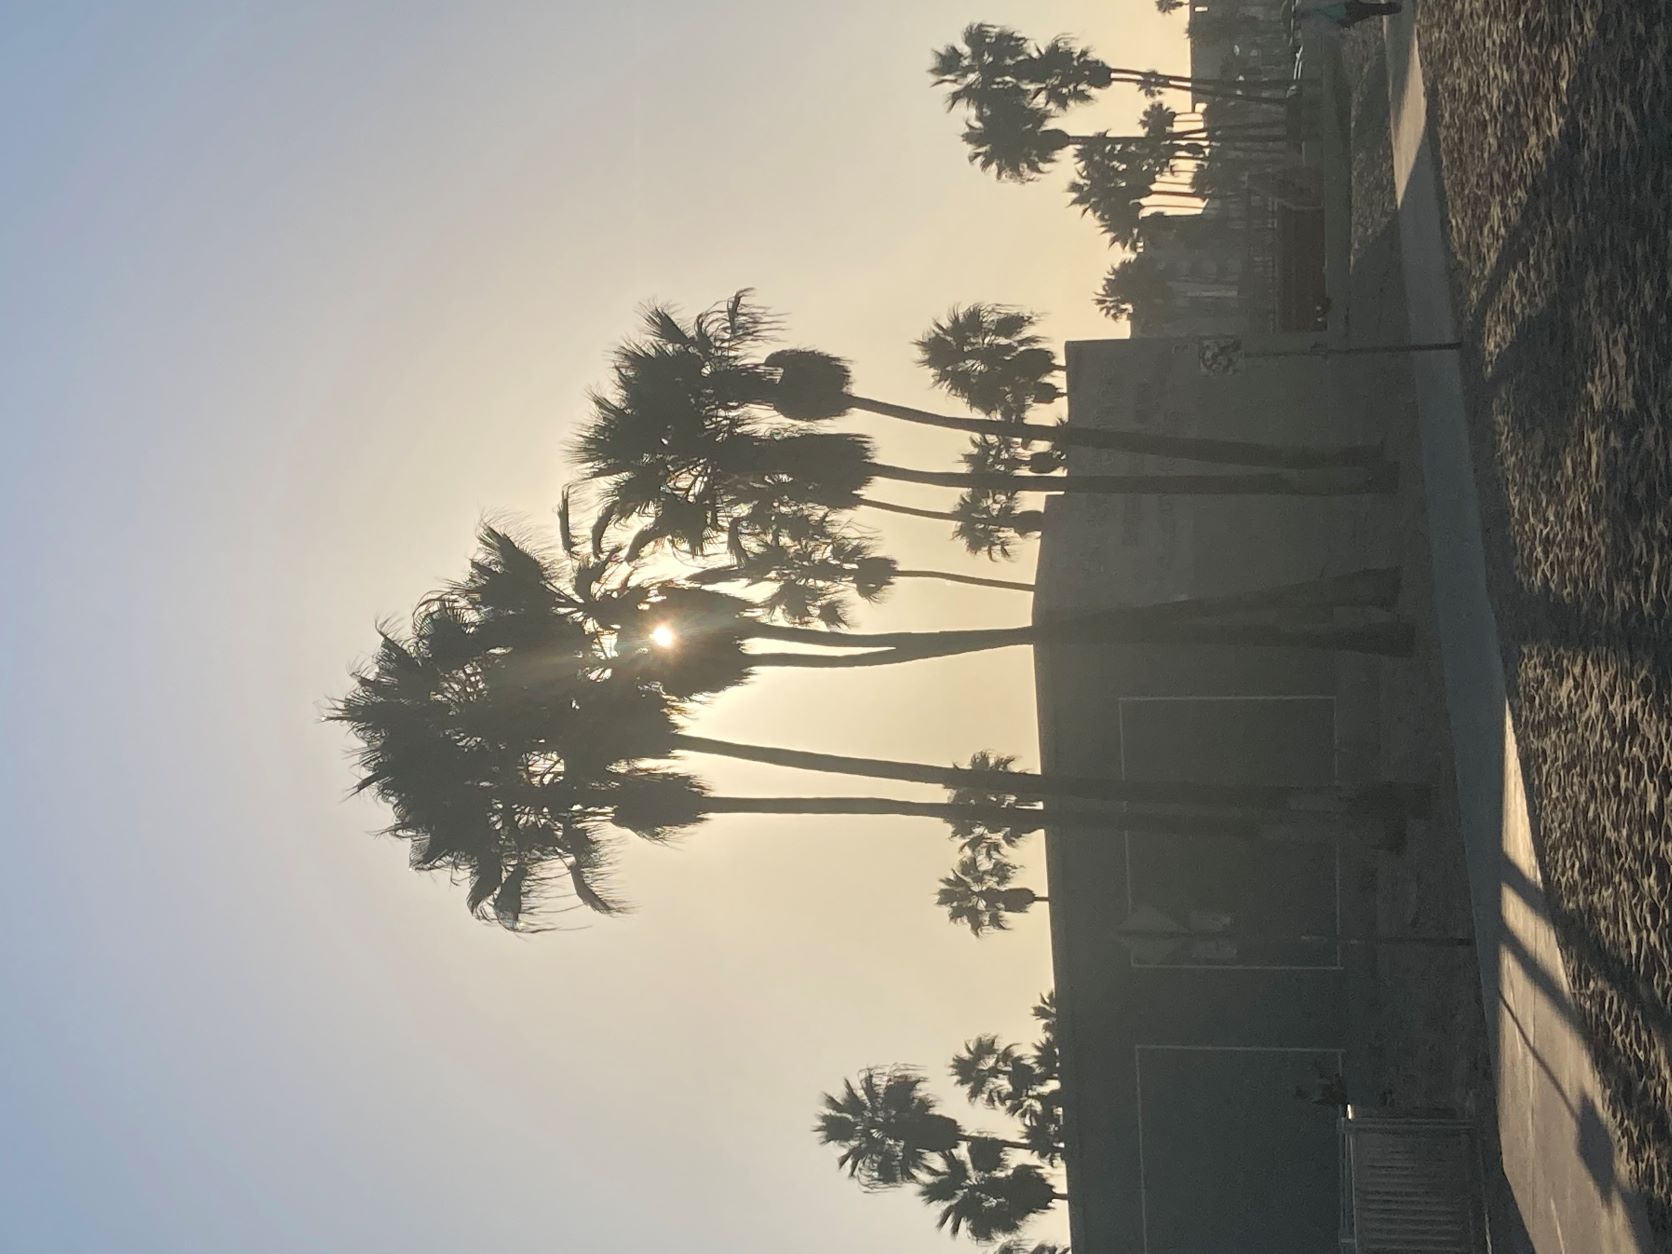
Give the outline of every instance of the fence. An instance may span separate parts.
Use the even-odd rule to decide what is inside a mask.
[[[1341,1124],[1343,1178],[1342,1254],[1481,1254],[1487,1250],[1479,1168],[1472,1124],[1468,1120],[1361,1112],[1351,1106]]]

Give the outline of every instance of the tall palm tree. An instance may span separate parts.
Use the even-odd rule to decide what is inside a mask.
[[[1035,316],[1000,305],[977,302],[934,322],[916,342],[919,358],[940,385],[986,418],[942,414],[854,393],[848,363],[830,354],[808,349],[771,349],[782,321],[755,302],[746,288],[686,322],[667,306],[651,305],[645,313],[642,338],[617,351],[615,395],[595,398],[594,430],[607,437],[605,453],[624,440],[642,455],[641,440],[661,436],[679,440],[684,457],[765,427],[760,423],[733,425],[751,408],[775,413],[780,434],[854,411],[976,436],[999,435],[1024,442],[1162,456],[1211,464],[1298,470],[1355,467],[1386,473],[1388,464],[1377,446],[1317,447],[1023,421],[1028,407],[1061,398],[1053,378],[1062,369],[1033,328]],[[947,477],[892,467],[874,477],[956,487]],[[966,486],[999,489],[1009,485],[989,476]],[[1022,479],[1015,490],[1061,490]],[[583,435],[580,448],[584,461],[596,442]],[[644,410],[634,423],[627,409]],[[1181,481],[1178,491],[1197,491]],[[746,412],[728,416],[726,406]],[[1211,485],[1204,491],[1233,490]]]
[[[934,1097],[924,1091],[925,1077],[908,1067],[870,1067],[860,1073],[858,1084],[846,1079],[839,1094],[822,1094],[823,1105],[813,1129],[820,1143],[842,1147],[837,1164],[869,1191],[914,1183],[933,1170],[931,1157],[950,1153],[971,1142],[992,1143],[1025,1149],[1021,1142],[992,1142],[992,1138],[967,1133],[955,1118],[939,1113]]]
[[[765,621],[767,610],[741,598],[677,582],[634,582],[631,565],[606,557],[579,565],[567,578],[563,566],[522,548],[516,568],[528,577],[571,588],[570,600],[592,618],[597,630],[612,634],[616,651],[640,670],[652,669],[659,683],[680,698],[707,695],[741,683],[753,669],[777,667],[835,669],[888,665],[1045,642],[1165,642],[1342,650],[1401,655],[1411,648],[1412,627],[1398,620],[1338,627],[1290,620],[1289,614],[1352,606],[1387,609],[1396,601],[1401,581],[1397,568],[1366,570],[1250,592],[1089,611],[1019,627],[868,633],[780,625]],[[744,644],[758,639],[814,647],[814,651],[764,653],[747,651]],[[515,546],[515,540],[489,529],[490,544]]]
[[[866,633],[770,623],[765,619],[783,610],[690,584],[633,581],[631,565],[604,557],[575,568],[572,597],[642,666],[655,665],[659,679],[680,697],[702,695],[741,683],[752,669],[771,667],[836,669],[887,665],[1046,642],[1164,642],[1323,649],[1401,655],[1411,649],[1412,627],[1401,621],[1339,626],[1290,621],[1289,611],[1352,606],[1391,607],[1400,583],[1397,569],[1368,570],[1247,593],[1097,610],[1019,627]],[[541,567],[539,558],[524,551],[522,569],[553,583],[564,582],[562,566]],[[812,646],[821,651],[757,653],[743,647],[753,639]],[[790,611],[808,610],[815,597],[827,597],[832,581],[810,587]],[[843,622],[841,609],[822,617],[829,627]]]
[[[975,1141],[964,1151],[942,1153],[929,1178],[918,1186],[919,1195],[928,1205],[941,1207],[936,1226],[955,1236],[967,1229],[971,1239],[983,1244],[1018,1232],[1027,1221],[1068,1196],[1058,1192],[1040,1167],[1030,1163],[1011,1166],[1005,1145],[991,1141]]]
[[[469,881],[468,906],[513,928],[523,925],[539,895],[557,893],[604,914],[620,908],[608,891],[611,825],[659,841],[719,813],[902,815],[1034,830],[1050,824],[1179,832],[1258,840],[1276,812],[1292,807],[1388,807],[1376,789],[1318,791],[1254,786],[1159,784],[947,768],[716,740],[684,733],[685,696],[726,687],[735,662],[728,646],[710,660],[673,665],[638,639],[656,634],[650,611],[609,623],[554,577],[552,565],[502,532],[488,527],[468,576],[420,602],[407,632],[384,628],[379,649],[328,716],[347,725],[359,741],[360,790],[373,791],[391,806],[391,833],[410,841],[416,869],[447,869]],[[811,770],[1057,799],[1051,810],[863,797],[737,797],[712,795],[699,779],[662,764],[678,751],[714,755]]]
[[[1385,459],[1379,445],[1315,446],[1170,435],[1139,430],[1025,422],[1030,406],[1058,401],[1064,393],[1054,380],[1063,368],[1035,329],[1037,316],[1006,305],[980,302],[953,308],[915,341],[919,360],[940,387],[977,412],[1004,422],[1000,429],[961,418],[948,423],[943,416],[849,395],[853,409],[965,431],[977,436],[997,435],[1026,444],[1038,442],[1057,448],[1092,448],[1218,464],[1299,469],[1378,465]]]
[[[946,909],[950,921],[967,927],[978,938],[985,932],[1007,930],[1009,914],[1026,912],[1033,904],[1048,899],[1023,886],[1011,884],[1019,868],[1005,858],[967,855],[958,861],[951,873],[940,881],[935,903]]]
[[[1198,77],[1109,65],[1061,35],[1041,45],[1012,29],[987,23],[972,23],[963,30],[960,44],[948,44],[933,55],[929,72],[935,86],[947,87],[948,110],[963,107],[977,114],[1011,99],[1022,100],[1050,117],[1093,99],[1094,93],[1117,83],[1135,86],[1151,98],[1167,90],[1188,90],[1202,98],[1226,95],[1241,99],[1280,99],[1264,89],[1286,89],[1289,80],[1251,80]]]
[[[964,108],[968,119],[964,135],[973,162],[1002,180],[1024,182],[1040,175],[1062,151],[1102,139],[1157,139],[1176,146],[1197,142],[1209,136],[1202,128],[1125,136],[1072,135],[1049,125],[1070,107],[1088,102],[1096,91],[1119,81],[1134,85],[1152,99],[1167,91],[1189,91],[1194,98],[1233,100],[1246,105],[1285,106],[1291,80],[1263,81],[1195,78],[1144,71],[1114,69],[1062,37],[1040,46],[1008,28],[977,24],[965,29],[963,46],[949,45],[935,54],[930,71],[935,85],[948,87],[947,109]]]
[[[816,420],[846,411],[845,364],[825,355],[797,349],[755,359],[773,321],[740,293],[724,306],[709,310],[687,327],[664,308],[649,311],[647,339],[618,348],[611,391],[593,395],[593,416],[576,441],[575,451],[589,478],[604,482],[603,503],[613,521],[649,518],[644,536],[698,554],[734,528],[788,507],[847,511],[863,503],[865,488],[877,480],[1010,493],[1333,495],[1390,491],[1397,473],[1392,463],[1316,470],[1268,470],[1229,474],[1155,474],[1052,476],[920,470],[878,462],[866,436],[814,430]],[[970,419],[983,433],[996,430],[991,420]]]

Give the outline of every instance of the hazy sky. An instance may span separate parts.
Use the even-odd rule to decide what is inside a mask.
[[[460,889],[412,874],[371,801],[347,802],[346,740],[317,716],[373,642],[373,624],[461,570],[483,511],[511,511],[548,524],[585,391],[647,297],[700,307],[746,284],[791,317],[795,338],[854,358],[860,391],[927,403],[908,341],[953,302],[994,299],[1046,310],[1056,339],[1117,334],[1089,302],[1109,255],[1060,186],[1002,187],[974,172],[924,73],[930,49],[976,18],[1080,35],[1120,64],[1182,66],[1182,27],[1141,0],[911,0],[560,3],[30,4],[0,2],[0,411],[5,433],[4,783],[8,885],[0,942],[7,1025],[0,1038],[0,1247],[44,1254],[516,1249],[836,1254],[945,1248],[915,1197],[864,1197],[807,1134],[818,1093],[869,1062],[914,1061],[936,1070],[974,1032],[1032,1033],[1027,1007],[1051,979],[1043,916],[980,944],[949,927],[931,897],[952,853],[938,825],[731,818],[697,830],[676,850],[629,848],[620,881],[637,914],[522,939],[469,919]],[[851,678],[774,676],[706,711],[699,726],[718,735],[948,762],[986,746],[1036,756],[1029,660],[1020,653]],[[903,589],[872,624],[937,625],[1022,621],[1025,596]],[[831,781],[700,761],[705,776],[735,792],[834,792]],[[939,525],[889,523],[885,546],[914,565],[963,561]],[[887,433],[890,460],[949,466],[956,439]],[[1123,99],[1087,119],[1121,125],[1138,111]]]

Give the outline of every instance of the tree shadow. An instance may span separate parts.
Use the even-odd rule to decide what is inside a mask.
[[[1636,1171],[1672,1169],[1672,1121],[1664,1097],[1672,1083],[1672,948],[1662,942],[1672,865],[1672,739],[1664,734],[1672,701],[1672,534],[1672,323],[1665,294],[1672,253],[1672,84],[1663,11],[1591,0],[1516,6],[1466,0],[1459,5],[1418,11],[1444,173],[1441,191],[1451,232],[1456,303],[1470,347],[1461,357],[1506,688],[1525,770],[1534,848],[1576,1018]],[[1607,1126],[1596,1109],[1578,1111],[1581,1155],[1601,1186]],[[1482,45],[1499,50],[1513,71],[1459,59]],[[1672,1191],[1650,1199],[1659,1226],[1672,1232]],[[1483,83],[1496,73],[1498,96],[1482,111]]]

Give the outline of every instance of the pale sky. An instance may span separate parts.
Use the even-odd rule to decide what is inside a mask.
[[[628,845],[620,882],[636,914],[524,939],[469,919],[460,889],[410,872],[371,800],[348,801],[347,741],[317,715],[374,641],[373,624],[462,570],[481,514],[510,511],[546,525],[566,474],[561,453],[637,304],[654,296],[697,309],[746,284],[791,318],[794,338],[852,358],[859,391],[935,404],[908,342],[950,304],[985,298],[1040,309],[1055,340],[1120,334],[1089,302],[1111,256],[1053,179],[1003,187],[974,171],[924,72],[930,51],[976,18],[1080,36],[1113,63],[1182,68],[1182,25],[1140,0],[854,0],[837,7],[771,0],[555,3],[23,4],[0,4],[0,410],[6,438],[5,793],[9,892],[0,924],[0,1247],[48,1254],[533,1249],[700,1254],[909,1254],[949,1247],[913,1195],[863,1196],[808,1134],[818,1094],[870,1062],[913,1061],[935,1072],[978,1031],[1031,1039],[1030,1004],[1050,980],[1044,913],[981,943],[950,927],[931,899],[953,852],[937,824],[732,818],[707,824],[673,851]],[[1037,758],[1029,659],[1014,653],[854,676],[770,676],[704,712],[696,729],[722,736],[949,763],[985,747]],[[1027,598],[992,591],[903,589],[867,626],[1022,622]],[[839,782],[700,760],[698,770],[729,792],[829,793]],[[886,525],[885,548],[911,564],[964,562],[940,525]],[[950,467],[956,438],[873,429],[890,461]],[[1085,120],[1124,125],[1139,106],[1113,97]],[[984,1125],[943,1080],[948,1111]],[[1029,1235],[1061,1234],[1061,1211]]]

